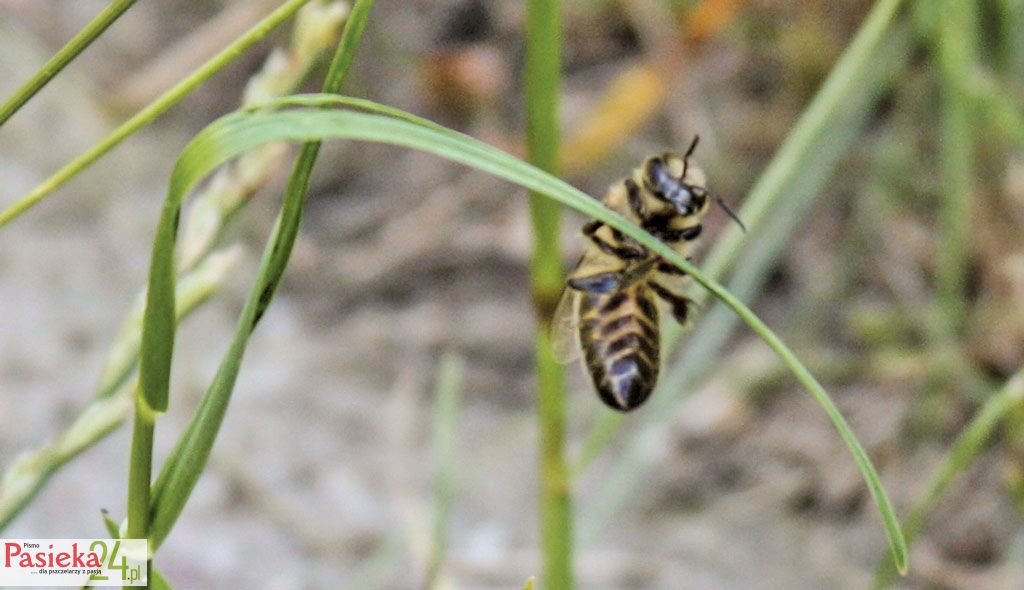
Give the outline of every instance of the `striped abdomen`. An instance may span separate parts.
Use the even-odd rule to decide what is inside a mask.
[[[640,406],[650,395],[657,380],[659,363],[658,311],[646,281],[639,281],[626,289],[607,294],[582,293],[579,311],[579,337],[586,364],[594,386],[602,400],[613,409],[628,411]]]

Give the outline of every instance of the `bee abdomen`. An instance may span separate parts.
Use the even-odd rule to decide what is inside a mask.
[[[629,290],[617,293],[613,296],[586,296],[581,303],[580,340],[589,373],[595,388],[604,403],[618,411],[629,411],[639,406],[650,396],[657,381],[659,362],[659,346],[657,309],[646,286],[639,285]]]

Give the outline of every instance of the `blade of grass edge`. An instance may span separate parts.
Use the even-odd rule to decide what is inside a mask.
[[[910,29],[905,25],[892,30],[871,61],[872,68],[858,79],[859,91],[848,95],[849,100],[836,103],[837,110],[842,113],[820,132],[798,161],[800,166],[790,172],[788,180],[778,185],[773,194],[778,195],[774,209],[752,233],[744,255],[737,263],[728,289],[743,301],[751,301],[767,279],[773,266],[820,195],[819,191],[832,175],[839,158],[848,151],[863,129],[863,125],[886,81],[909,60]],[[645,423],[638,428],[638,433],[616,457],[603,480],[605,484],[590,500],[581,519],[581,538],[584,542],[605,525],[643,479],[645,470],[658,459],[655,443],[664,436],[673,415],[672,408],[698,386],[733,333],[738,318],[726,307],[715,301],[699,320],[693,333],[687,336],[682,355],[671,363],[645,415]],[[588,462],[614,440],[622,421],[618,415],[602,415],[582,449],[576,472],[581,473]],[[694,300],[703,301],[702,293],[695,293]],[[682,331],[677,329],[671,337],[678,337]]]
[[[443,355],[439,364],[434,407],[433,475],[434,505],[432,540],[428,558],[425,588],[438,588],[438,580],[444,566],[448,550],[451,507],[454,501],[459,475],[459,463],[456,457],[456,440],[465,376],[465,360],[451,351]]]
[[[487,172],[549,197],[616,228],[686,272],[731,308],[770,346],[822,407],[847,445],[863,475],[881,515],[896,562],[902,571],[906,566],[905,544],[891,505],[869,458],[826,392],[782,341],[741,302],[667,246],[595,200],[564,182],[506,153],[461,134],[410,122],[411,114],[404,119],[347,111],[300,108],[281,112],[239,112],[222,118],[197,135],[183,151],[176,165],[167,199],[167,214],[162,223],[169,228],[176,208],[190,189],[216,166],[245,151],[271,141],[306,141],[330,138],[378,142],[421,150]],[[322,95],[298,100],[314,100],[322,104],[343,103],[330,96]],[[289,99],[272,102],[269,106],[289,107]]]
[[[539,449],[539,524],[543,565],[542,581],[545,587],[569,590],[573,586],[573,525],[571,484],[566,451],[567,399],[565,388],[565,367],[555,360],[550,339],[550,323],[564,284],[560,240],[561,210],[558,204],[532,191],[528,196],[531,222],[532,243],[530,277],[533,304],[536,316],[535,363]],[[559,0],[526,0],[524,77],[528,159],[536,167],[554,175],[558,174],[559,129],[558,112],[561,73],[560,4]]]
[[[988,398],[968,424],[957,437],[946,456],[934,472],[924,491],[913,504],[903,522],[903,528],[908,546],[913,544],[921,531],[928,516],[956,478],[967,467],[990,439],[995,429],[1009,412],[1024,405],[1024,370],[1015,375],[998,391]],[[888,559],[880,559],[871,588],[881,590],[890,586],[897,573]]]
[[[780,202],[798,200],[799,194],[791,188],[796,179],[807,178],[808,161],[822,160],[819,187],[833,166],[823,155],[837,152],[836,159],[846,150],[836,150],[837,145],[849,146],[847,142],[840,141],[831,133],[837,122],[847,121],[851,126],[865,117],[871,101],[868,97],[881,92],[879,86],[892,76],[906,60],[877,60],[881,53],[892,55],[893,45],[905,46],[909,41],[906,30],[893,36],[893,28],[903,0],[880,0],[875,5],[823,84],[744,201],[740,216],[748,227],[750,236],[769,233],[760,228],[770,216],[779,217]],[[614,439],[623,422],[622,415],[604,412],[588,434],[573,470],[577,474]],[[742,241],[750,238],[731,226],[717,242],[702,265],[709,276],[719,279],[737,262]],[[728,332],[712,322],[709,313],[690,340],[697,343],[722,341]],[[692,364],[698,355],[689,354],[672,365],[671,371],[677,374],[693,372]],[[666,331],[667,349],[673,350],[682,336],[682,330],[670,325]],[[677,388],[669,386],[664,378],[652,405]],[[720,346],[706,346],[702,359],[710,359]],[[704,300],[706,293],[698,292],[693,295],[698,304]],[[854,104],[861,93],[867,102]],[[806,200],[813,198],[815,190],[805,193]],[[769,264],[774,256],[764,256],[764,264]],[[689,384],[695,380],[693,375],[685,375]],[[759,249],[747,248],[747,252],[760,253]],[[680,396],[671,396],[676,402]],[[639,443],[633,447],[647,446]]]
[[[149,532],[151,552],[155,552],[175,523],[204,469],[230,400],[248,339],[271,300],[286,266],[297,234],[312,172],[319,150],[319,143],[315,141],[303,145],[286,188],[284,201],[259,267],[257,278],[249,294],[229,349],[201,403],[153,486],[150,510],[154,520]],[[337,93],[343,85],[353,61],[375,0],[356,0],[349,14],[323,84],[325,93]],[[157,231],[152,266],[162,268],[164,296],[174,293],[173,255],[176,228],[182,202],[194,184],[175,192],[176,174],[172,174],[167,202]],[[166,308],[147,306],[146,319],[154,314],[154,325],[166,321]],[[156,352],[166,354],[154,367],[169,372],[173,348]],[[221,163],[202,169],[201,178]],[[166,267],[168,256],[172,266],[169,272]],[[155,288],[151,273],[150,290]],[[144,324],[143,346],[146,341]]]

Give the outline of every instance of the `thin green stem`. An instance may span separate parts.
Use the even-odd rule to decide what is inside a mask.
[[[571,207],[624,233],[655,254],[687,273],[721,299],[761,336],[812,394],[827,413],[851,451],[879,508],[899,569],[906,569],[905,544],[892,508],[871,462],[828,396],[787,347],[737,299],[668,246],[621,215],[546,172],[462,134],[418,122],[411,114],[399,118],[342,110],[324,110],[332,102],[344,107],[351,102],[325,94],[308,97],[291,97],[266,104],[267,109],[297,105],[307,106],[283,111],[235,112],[206,127],[182,152],[171,178],[165,209],[169,214],[161,218],[154,255],[170,260],[173,250],[173,234],[162,231],[173,223],[174,212],[190,189],[220,164],[245,151],[273,141],[320,141],[330,137],[379,142],[422,150],[497,175]],[[279,244],[278,229],[265,255],[271,259],[271,265],[261,264],[260,279],[251,292],[231,348],[185,437],[187,444],[175,450],[170,461],[169,475],[162,474],[155,487],[154,523],[161,519],[161,511],[176,516],[196,479],[203,467],[193,451],[208,453],[228,402],[248,334],[264,305],[254,307],[254,301],[267,302],[280,276],[293,235],[297,229],[295,191],[289,190],[282,216],[292,216],[288,223],[279,223],[291,233],[287,243]],[[151,280],[150,289],[162,291],[161,298],[167,298],[174,285],[169,265],[164,260],[153,262],[165,267],[170,280]],[[538,334],[538,348],[545,354],[545,335]],[[561,529],[563,542],[571,539],[568,529]],[[170,314],[170,309],[153,309],[151,313]],[[565,477],[563,461],[555,477]],[[159,506],[161,493],[169,506]],[[546,376],[541,374],[542,385],[548,383]],[[154,524],[153,531],[166,530]]]
[[[241,54],[260,41],[310,0],[287,0],[284,4],[187,77],[137,113],[109,134],[22,197],[0,214],[0,228],[17,218],[140,129],[148,125],[233,61]]]
[[[999,40],[999,61],[1001,69],[1008,79],[1013,82],[1020,82],[1024,73],[1024,37],[1021,33],[1024,29],[1024,0],[996,0],[997,8],[1001,25],[1001,36]]]
[[[137,400],[131,448],[128,490],[128,503],[127,512],[128,518],[126,538],[135,539],[147,538],[149,527],[153,440],[155,427],[153,414],[148,412],[143,402]]]
[[[870,459],[846,421],[825,390],[788,347],[745,305],[722,286],[689,264],[677,254],[664,257],[684,270],[730,308],[742,319],[769,345],[821,406],[846,444],[863,474],[870,493],[879,510],[886,529],[895,566],[901,573],[906,572],[908,559],[906,544],[894,511],[878,475]]]
[[[544,565],[544,587],[555,590],[570,589],[573,585],[571,491],[565,444],[566,422],[565,369],[555,360],[550,341],[550,321],[563,286],[563,271],[559,244],[560,210],[558,203],[532,192],[529,200],[533,237],[533,245],[530,274],[534,306],[538,320],[535,354],[538,400],[538,413],[541,457],[540,482],[540,524]],[[541,169],[557,176],[559,136],[558,115],[560,79],[560,3],[556,0],[528,0],[526,18],[525,86],[527,122],[527,144],[529,161]]]
[[[749,230],[746,236],[732,226],[716,243],[701,267],[706,275],[718,280],[735,265],[729,290],[745,302],[753,299],[814,203],[824,195],[823,189],[841,157],[854,146],[874,103],[892,79],[908,61],[912,44],[909,29],[897,19],[903,0],[881,0],[877,2],[823,84],[745,199],[740,215]],[[700,382],[728,342],[737,317],[722,305],[708,305],[693,333],[689,335],[681,358],[668,366],[652,399],[648,403],[636,435],[619,449],[603,485],[581,510],[579,540],[587,543],[634,494],[659,456],[650,452],[651,444],[666,436],[675,406]],[[590,461],[616,440],[625,422],[621,413],[603,412],[591,428],[574,471],[582,474]],[[665,327],[667,348],[673,349],[683,331],[670,323]],[[708,293],[697,289],[690,296],[699,303],[705,301]]]
[[[962,323],[966,305],[966,278],[971,238],[971,206],[974,201],[973,166],[974,151],[972,102],[964,88],[971,79],[977,62],[977,8],[974,0],[945,0],[935,33],[935,51],[942,101],[940,115],[940,157],[943,180],[939,196],[940,212],[938,239],[936,246],[936,282],[942,322],[947,334],[955,334]]]
[[[427,565],[425,588],[440,588],[438,579],[441,574],[447,555],[451,507],[455,497],[458,477],[458,461],[456,455],[456,437],[465,371],[465,364],[462,358],[452,353],[446,353],[440,361],[435,403],[433,459],[434,477],[434,516],[432,538]]]
[[[0,107],[0,127],[84,50],[138,0],[113,0],[110,4],[72,38]]]
[[[1004,387],[989,398],[957,438],[946,457],[930,479],[924,493],[920,495],[903,521],[903,528],[908,546],[914,542],[920,533],[927,519],[956,477],[967,468],[990,440],[996,428],[1010,412],[1024,406],[1024,371],[1020,371],[1009,380]],[[881,590],[890,586],[897,573],[890,560],[883,559],[876,570],[872,588]]]
[[[173,224],[160,224],[157,240],[170,234],[171,249],[166,259],[155,254],[150,270],[151,289],[147,295],[147,308],[158,307],[169,311],[170,317],[160,316],[155,319],[149,315],[144,319],[143,352],[141,356],[140,383],[135,399],[135,415],[130,460],[127,509],[128,519],[127,538],[146,538],[150,536],[152,461],[156,412],[165,411],[168,404],[168,391],[170,352],[173,348],[175,325],[174,318],[173,235],[177,228],[178,211],[173,211]],[[100,156],[133,132],[163,112],[214,73],[232,61],[249,46],[264,37],[309,0],[290,0],[191,76],[128,121],[106,139],[64,169],[69,171],[65,180]],[[171,285],[170,293],[156,294],[152,286],[158,278]],[[41,199],[44,192],[39,197],[27,204],[26,208]],[[163,275],[167,272],[172,274],[169,282]],[[150,543],[150,552],[154,551],[157,545]],[[162,355],[166,352],[166,366],[162,361]],[[165,207],[163,217],[167,217],[169,210]],[[148,330],[149,338],[144,337]]]
[[[226,413],[249,338],[270,303],[283,275],[298,233],[312,170],[319,151],[319,141],[305,143],[297,159],[285,191],[284,203],[261,260],[256,280],[248,296],[229,348],[197,411],[162,470],[154,486],[152,506],[153,522],[149,535],[151,551],[155,552],[174,526],[203,471]],[[177,217],[187,190],[175,185],[178,174],[174,174],[155,242],[150,276],[149,293],[162,292],[161,305],[147,306],[147,320],[143,335],[143,363],[147,358],[147,349],[158,358],[151,369],[158,379],[165,379],[170,369],[171,349],[161,350],[162,341],[147,339],[150,320],[155,326],[167,321],[166,295],[173,292],[175,281],[172,262],[175,238],[172,220]],[[357,0],[350,13],[324,83],[324,93],[337,93],[343,85],[373,5],[373,0]],[[176,171],[183,165],[180,159]],[[144,363],[140,375],[146,372]]]

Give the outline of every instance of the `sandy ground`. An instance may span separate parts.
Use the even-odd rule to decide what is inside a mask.
[[[514,588],[539,571],[536,524],[536,439],[531,374],[532,321],[525,266],[529,243],[525,199],[508,185],[422,155],[375,147],[330,146],[321,159],[303,233],[281,290],[252,340],[228,416],[206,473],[156,562],[178,588],[413,588],[421,578],[431,526],[431,419],[436,365],[444,350],[464,356],[468,370],[456,445],[458,476],[446,577],[462,588]],[[673,411],[666,428],[645,451],[649,462],[623,508],[604,519],[599,502],[621,449],[641,433],[643,410],[578,482],[579,551],[576,563],[580,588],[818,589],[865,588],[885,544],[878,518],[850,457],[813,401],[791,384],[769,386],[752,401],[737,390],[729,372],[766,362],[767,350],[744,331],[705,384]],[[173,157],[192,133],[232,104],[243,79],[260,61],[247,59],[0,233],[0,464],[57,434],[89,399],[114,331],[145,279],[150,242]],[[160,7],[142,2],[87,56],[2,129],[0,157],[4,204],[23,193],[121,119],[105,91],[158,52],[160,45],[217,10],[206,4],[192,16],[166,20],[182,2]],[[1024,535],[1002,487],[1002,458],[989,452],[957,484],[914,553],[915,574],[906,588],[1024,588]],[[266,191],[240,216],[229,236],[247,251],[222,293],[186,322],[176,348],[170,413],[158,424],[157,449],[164,457],[214,372],[245,294],[280,192]],[[123,428],[62,470],[4,537],[89,537],[103,534],[99,508],[123,515],[129,436]],[[908,445],[899,437],[912,397],[905,391],[851,380],[829,386],[877,462],[899,509],[906,507],[944,452],[948,439]],[[362,54],[352,91],[423,113],[413,70],[418,49],[435,43],[450,2],[378,6],[365,45],[391,58],[377,63]],[[11,14],[0,13],[0,94],[5,94],[104,3],[90,0],[67,10],[14,2]],[[576,451],[602,409],[575,367],[571,381],[572,445]],[[578,62],[566,85],[583,86],[604,75],[576,45]],[[781,290],[760,305],[770,322],[781,323],[792,300]],[[593,192],[626,170],[607,169],[577,183]],[[634,139],[625,150],[642,154],[657,139]],[[567,99],[584,105],[592,96],[580,90]],[[427,26],[393,37],[418,19]],[[507,42],[499,25],[497,47]]]

